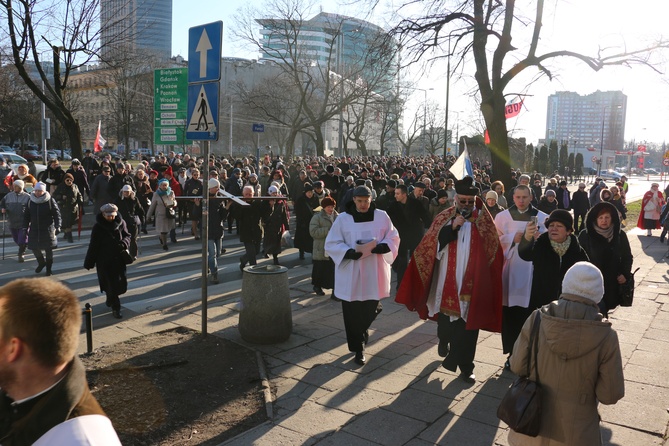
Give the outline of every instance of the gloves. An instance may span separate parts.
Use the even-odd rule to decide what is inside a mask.
[[[358,252],[357,252],[353,249],[348,249],[344,256],[344,259],[358,260],[361,256],[362,258],[362,253]]]
[[[371,251],[372,253],[379,254],[383,254],[387,253],[391,251],[388,245],[384,243],[378,243]]]

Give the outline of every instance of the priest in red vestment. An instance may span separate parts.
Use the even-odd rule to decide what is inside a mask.
[[[503,255],[495,224],[479,196],[479,189],[474,186],[470,176],[455,183],[455,205],[438,215],[414,252],[397,294],[396,301],[406,305],[409,310],[416,311],[421,319],[429,318],[438,322],[439,354],[444,357],[443,367],[454,372],[460,367],[460,378],[469,383],[475,383],[474,360],[479,329],[495,332],[501,332],[502,310],[502,277]]]

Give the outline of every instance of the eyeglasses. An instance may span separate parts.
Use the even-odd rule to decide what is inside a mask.
[[[471,204],[475,204],[475,199],[471,200],[458,200],[460,204],[464,205]]]

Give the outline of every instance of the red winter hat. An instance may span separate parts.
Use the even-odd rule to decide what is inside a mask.
[[[171,166],[169,166],[163,173],[163,175],[168,174],[166,175],[173,176],[173,171]]]

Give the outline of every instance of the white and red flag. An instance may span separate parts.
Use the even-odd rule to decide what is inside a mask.
[[[106,140],[102,137],[101,132],[101,121],[99,121],[96,137],[94,145],[94,151],[97,152],[101,152],[106,144]]]

